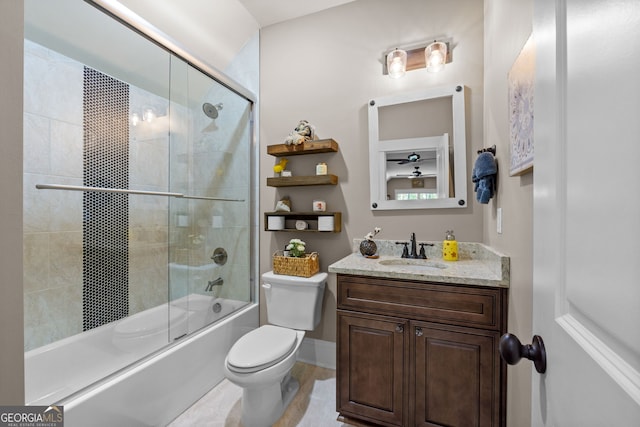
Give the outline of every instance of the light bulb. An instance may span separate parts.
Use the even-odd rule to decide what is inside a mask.
[[[427,71],[432,72],[438,72],[442,70],[446,62],[447,54],[447,45],[442,42],[434,42],[429,45],[425,50],[425,60]]]
[[[140,116],[136,113],[135,112],[131,114],[131,123],[133,127],[137,126],[140,121]]]
[[[431,55],[429,59],[429,67],[433,67],[438,65],[442,65],[444,58],[441,52],[439,51],[434,51]]]
[[[400,78],[405,74],[406,70],[407,54],[405,50],[395,49],[387,55],[387,67],[388,73],[391,78]]]

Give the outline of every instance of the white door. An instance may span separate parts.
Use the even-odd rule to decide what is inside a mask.
[[[536,55],[534,202],[534,333],[543,337],[547,353],[547,371],[542,376],[533,371],[532,426],[640,426],[640,0],[536,0],[534,27]],[[519,337],[523,343],[529,343],[532,337]]]

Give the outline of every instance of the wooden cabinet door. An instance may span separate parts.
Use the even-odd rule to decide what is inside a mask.
[[[415,358],[412,362],[410,390],[411,402],[413,426],[487,427],[500,425],[500,361],[497,347],[500,334],[496,332],[460,327],[441,325],[425,322],[411,322],[411,351]]]
[[[338,309],[337,316],[338,325],[337,362],[337,409],[344,416],[357,418],[389,426],[406,425],[407,404],[408,356],[408,322],[404,319],[355,313]]]

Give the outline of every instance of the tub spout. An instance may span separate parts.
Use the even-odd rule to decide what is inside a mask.
[[[207,287],[206,287],[205,291],[208,292],[213,291],[213,288],[217,286],[222,286],[223,284],[223,279],[220,277],[212,281],[208,281]]]

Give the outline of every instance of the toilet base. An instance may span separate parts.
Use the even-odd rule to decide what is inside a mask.
[[[288,373],[282,381],[282,382],[259,388],[244,388],[242,400],[242,422],[245,427],[271,427],[282,415],[299,389],[299,382]]]
[[[283,413],[289,405],[297,393],[300,387],[299,381],[292,377],[290,373],[283,379],[282,388]]]

